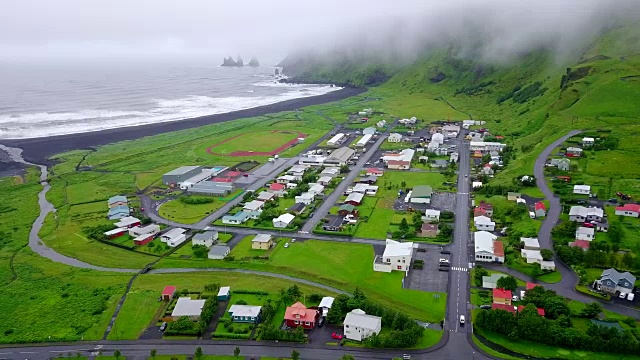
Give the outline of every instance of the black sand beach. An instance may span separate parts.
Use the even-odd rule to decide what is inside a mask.
[[[24,150],[23,155],[24,159],[30,162],[42,164],[51,163],[47,159],[53,155],[70,150],[88,148],[128,140],[212,124],[244,118],[260,116],[267,114],[294,110],[300,108],[339,100],[364,93],[367,89],[359,88],[345,88],[340,90],[317,96],[290,100],[269,105],[231,112],[222,114],[218,114],[177,121],[129,127],[125,127],[100,131],[29,139],[0,139],[0,144],[11,147],[17,147]]]

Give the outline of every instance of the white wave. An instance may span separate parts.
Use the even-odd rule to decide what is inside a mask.
[[[225,97],[219,98],[204,96],[192,96],[176,99],[156,99],[154,107],[146,111],[94,110],[88,109],[75,112],[39,113],[15,114],[0,115],[0,138],[10,139],[33,138],[97,131],[122,127],[143,125],[164,122],[176,121],[214,114],[219,114],[262,106],[293,99],[320,95],[342,89],[338,87],[307,85],[305,86],[295,86],[290,90],[278,95],[268,96],[242,97]]]

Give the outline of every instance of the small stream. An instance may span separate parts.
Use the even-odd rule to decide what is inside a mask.
[[[131,269],[109,268],[92,265],[58,253],[45,245],[38,235],[48,214],[52,212],[55,214],[56,208],[46,199],[46,195],[50,188],[48,181],[48,170],[46,166],[27,162],[21,156],[23,149],[7,147],[0,143],[0,149],[6,152],[14,162],[38,167],[41,171],[40,178],[40,182],[43,188],[38,195],[38,201],[40,209],[40,213],[32,227],[29,236],[29,246],[32,251],[40,255],[53,261],[75,267],[103,271],[126,273],[138,273],[139,269]]]

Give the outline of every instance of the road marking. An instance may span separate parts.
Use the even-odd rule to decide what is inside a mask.
[[[39,352],[19,352],[22,354],[36,354]]]
[[[452,270],[456,271],[467,272],[468,270],[468,268],[462,267],[452,267]]]

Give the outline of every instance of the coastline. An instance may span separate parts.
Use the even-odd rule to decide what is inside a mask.
[[[304,107],[336,101],[361,94],[367,90],[364,88],[344,88],[339,90],[316,96],[294,99],[268,105],[220,114],[209,115],[183,120],[117,128],[97,131],[38,138],[18,139],[0,139],[0,144],[10,147],[15,147],[23,149],[23,158],[30,162],[42,164],[51,164],[50,157],[63,152],[78,149],[91,148],[116,142],[134,139],[224,122],[245,118],[262,116],[267,114],[293,110]]]

